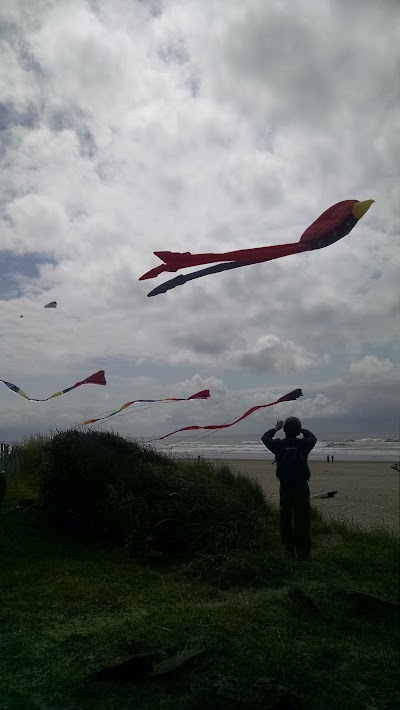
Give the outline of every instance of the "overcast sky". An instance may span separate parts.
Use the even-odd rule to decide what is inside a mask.
[[[0,392],[0,441],[70,425],[136,398],[186,397],[207,386],[211,400],[163,405],[113,420],[114,430],[133,436],[159,436],[188,423],[220,423],[238,416],[250,406],[267,402],[299,386],[305,398],[259,413],[229,432],[262,433],[280,417],[295,414],[317,432],[395,432],[399,430],[400,370],[400,8],[397,0],[298,0],[246,0],[1,0],[0,11],[0,378],[16,384],[32,397],[46,397],[104,367],[108,386],[88,385],[46,403],[28,402],[2,386]],[[169,276],[139,283],[139,276],[160,263],[152,251],[224,251],[297,241],[308,224],[339,199],[377,200],[349,236],[325,249],[209,276],[150,299],[146,294]],[[44,310],[45,302],[57,300],[58,310]]]

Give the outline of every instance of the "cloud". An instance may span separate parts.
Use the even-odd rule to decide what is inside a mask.
[[[317,359],[312,353],[308,352],[303,348],[290,341],[282,342],[277,336],[271,335],[266,335],[260,337],[254,347],[244,352],[235,353],[234,360],[238,366],[248,367],[258,372],[264,372],[273,371],[277,372],[288,371],[292,371],[297,372],[306,368],[315,363]]]
[[[109,371],[110,391],[123,401],[127,390],[144,391],[140,377],[146,371],[153,392],[165,392],[168,383],[182,383],[195,374],[220,381],[227,391],[211,412],[218,419],[230,413],[224,404],[236,390],[238,410],[246,408],[252,386],[268,395],[264,383],[287,390],[297,375],[311,387],[304,400],[344,425],[358,417],[349,397],[364,371],[375,375],[370,387],[386,382],[395,370],[384,371],[386,361],[396,362],[398,351],[400,201],[399,197],[400,107],[396,68],[400,59],[395,3],[325,4],[251,1],[240,7],[222,0],[208,4],[197,0],[144,3],[45,0],[36,2],[4,0],[0,12],[0,59],[7,81],[0,85],[2,101],[0,108],[0,261],[7,262],[7,285],[2,284],[1,376],[35,392],[51,392],[103,366]],[[149,300],[146,295],[155,282],[138,282],[138,277],[158,262],[153,250],[220,251],[296,241],[309,223],[336,200],[375,197],[376,203],[348,237],[324,250],[210,276]],[[7,399],[16,429],[39,423],[44,427],[90,416],[93,405],[103,406],[105,394],[85,389],[53,409],[37,410],[33,421],[25,403]],[[390,391],[385,389],[377,416],[395,409]],[[31,260],[38,268],[20,272],[17,259]],[[43,313],[43,302],[58,300],[57,313]],[[369,397],[360,395],[357,406],[364,407]],[[321,394],[328,402],[314,404]]]
[[[351,374],[363,378],[368,378],[385,374],[393,370],[394,364],[388,359],[381,360],[374,356],[370,356],[366,355],[360,360],[351,364],[349,369]]]

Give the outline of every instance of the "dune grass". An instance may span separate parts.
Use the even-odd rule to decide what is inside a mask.
[[[154,561],[139,562],[116,542],[83,534],[81,530],[56,528],[38,505],[17,507],[21,499],[39,498],[40,472],[33,466],[8,473],[8,489],[0,516],[0,631],[0,694],[2,710],[69,710],[138,708],[168,710],[223,708],[278,708],[277,698],[292,693],[307,710],[392,710],[398,706],[398,618],[395,606],[365,615],[355,610],[344,590],[358,590],[396,602],[398,594],[398,540],[383,530],[367,532],[324,521],[316,510],[313,515],[313,556],[308,562],[288,561],[281,553],[277,532],[277,512],[266,506],[267,521],[258,545],[186,550],[183,558],[174,555]],[[178,645],[210,648],[194,668],[173,681],[123,684],[87,680],[88,675],[104,666],[118,663],[132,656]]]
[[[273,509],[267,504],[260,485],[243,475],[231,472],[227,466],[216,466],[204,460],[187,460],[177,461],[150,448],[107,432],[71,430],[57,433],[44,447],[40,474],[40,499],[42,510],[53,513],[53,521],[87,532],[91,532],[113,541],[123,543],[132,555],[146,557],[149,551],[173,555],[197,552],[224,553],[235,548],[253,548],[265,538]]]

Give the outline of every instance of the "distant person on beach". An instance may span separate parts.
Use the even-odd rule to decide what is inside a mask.
[[[327,455],[327,463],[329,463],[329,455]]]
[[[335,456],[331,455],[331,463],[335,462],[334,461],[334,457]]]
[[[308,482],[310,475],[308,464],[308,455],[318,441],[310,431],[302,428],[300,420],[296,417],[289,417],[284,421],[278,420],[274,428],[267,431],[261,439],[264,444],[275,456],[277,465],[276,476],[280,482],[280,530],[281,540],[286,552],[291,556],[295,556],[299,559],[308,559],[311,545],[310,530],[310,494]],[[274,439],[275,434],[283,428],[285,435],[285,439]],[[301,433],[303,438],[297,438]]]

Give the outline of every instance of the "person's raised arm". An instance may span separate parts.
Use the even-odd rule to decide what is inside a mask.
[[[283,427],[283,420],[278,420],[275,427],[265,432],[261,439],[263,443],[272,453],[276,454],[279,450],[281,445],[279,440],[274,440],[273,436],[274,437],[277,431]]]
[[[313,433],[306,429],[302,428],[301,431],[302,436],[303,434],[303,441],[304,439],[303,447],[307,452],[308,453],[313,449],[317,441],[317,439]]]

